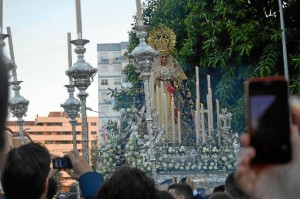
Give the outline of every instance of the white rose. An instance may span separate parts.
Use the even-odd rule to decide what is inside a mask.
[[[218,167],[216,166],[214,166],[214,170],[218,170]]]
[[[209,170],[212,170],[214,168],[211,166],[209,166]]]
[[[130,146],[130,150],[133,150],[134,148],[134,146]]]
[[[190,170],[190,166],[186,166],[185,168],[186,170]]]

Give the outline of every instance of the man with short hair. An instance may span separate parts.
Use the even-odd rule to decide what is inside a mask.
[[[174,198],[179,199],[194,199],[193,192],[190,186],[186,184],[173,184],[169,186],[168,190]]]
[[[48,184],[48,175],[50,171],[50,167],[51,159],[50,155],[47,149],[40,144],[31,142],[31,143],[10,150],[7,156],[6,162],[3,169],[1,181],[5,195],[7,199],[18,199],[22,198],[39,199],[45,196],[47,190]]]

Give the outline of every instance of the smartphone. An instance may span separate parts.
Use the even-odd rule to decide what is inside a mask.
[[[69,158],[70,157],[57,157],[59,158],[54,158],[52,161],[54,170],[55,169],[70,169],[72,168],[72,164]]]
[[[256,78],[248,80],[245,85],[247,112],[247,130],[250,135],[250,145],[254,147],[256,151],[256,155],[252,161],[252,163],[263,164],[275,164],[286,163],[290,161],[292,156],[291,151],[290,135],[291,119],[289,104],[289,94],[288,83],[284,78],[272,77],[265,78]]]

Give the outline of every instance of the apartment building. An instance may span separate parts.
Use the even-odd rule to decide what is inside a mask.
[[[120,43],[103,43],[97,45],[98,61],[98,101],[99,123],[99,134],[103,133],[102,127],[107,124],[108,120],[112,120],[116,121],[120,117],[120,113],[113,110],[114,104],[114,100],[107,94],[110,92],[108,88],[113,89],[117,88],[118,90],[125,89],[130,85],[124,82],[124,76],[121,72],[128,63],[128,59],[123,56],[127,51],[128,42],[122,42]],[[104,137],[100,135],[99,138],[99,143],[102,143],[101,137]]]
[[[25,121],[24,128],[25,133],[26,137],[32,141],[42,143],[48,149],[51,154],[59,156],[63,156],[73,148],[73,144],[72,127],[69,121],[64,112],[51,112],[46,116],[36,116],[35,121]],[[97,144],[98,136],[97,134],[98,130],[98,117],[87,117],[88,126],[89,146],[90,150],[93,144]],[[81,118],[78,118],[77,121],[76,131],[77,147],[80,153],[82,151]],[[13,135],[17,135],[18,136],[19,128],[16,121],[8,121],[6,126],[9,132],[13,136],[10,137],[17,137]],[[64,182],[65,180],[64,186],[68,187],[74,182],[65,172],[62,175]],[[11,148],[13,145],[12,141],[8,141]]]

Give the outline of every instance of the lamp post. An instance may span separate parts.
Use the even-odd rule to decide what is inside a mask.
[[[156,163],[155,155],[154,136],[152,112],[150,92],[149,83],[150,74],[155,62],[155,58],[158,56],[158,52],[156,51],[150,46],[146,42],[147,33],[145,24],[143,26],[142,20],[138,20],[138,24],[135,28],[137,32],[137,36],[140,42],[138,46],[130,53],[130,58],[133,59],[136,69],[136,71],[141,73],[143,80],[145,97],[146,117],[147,126],[147,130],[149,141],[150,162],[151,162],[152,175],[156,183],[157,178]]]

